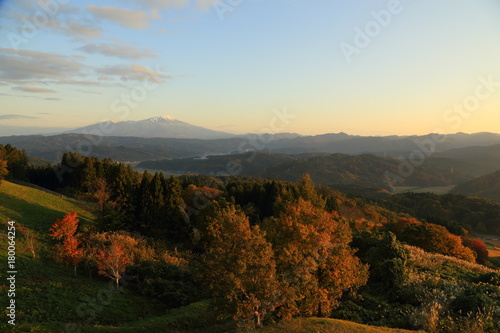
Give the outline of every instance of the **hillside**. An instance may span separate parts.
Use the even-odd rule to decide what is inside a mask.
[[[301,136],[291,133],[270,134],[260,138],[256,133],[223,139],[207,139],[151,137],[132,129],[117,134],[125,136],[107,136],[114,133],[103,133],[98,125],[98,128],[88,129],[87,134],[64,134],[48,136],[39,135],[0,137],[0,144],[11,144],[20,149],[26,149],[29,155],[57,162],[63,153],[69,150],[84,152],[90,156],[102,158],[108,157],[120,161],[139,161],[178,158],[198,157],[231,153],[236,154],[255,151],[291,154],[323,153],[362,154],[397,157],[401,155],[407,157],[413,151],[422,151],[422,142],[432,141],[432,135],[371,137],[355,136],[342,133],[311,136]],[[498,149],[500,149],[500,135],[491,133],[464,134],[445,135],[445,143],[435,144],[436,152],[431,157],[436,158],[446,158],[465,163],[464,168],[456,163],[455,170],[461,172],[463,168],[477,177],[492,172],[491,167],[498,164]],[[150,121],[153,125],[164,121],[154,122]],[[100,127],[107,128],[107,124]]]
[[[68,211],[77,211],[84,226],[92,222],[94,216],[89,206],[83,203],[34,188],[16,184],[4,180],[0,185],[0,220],[4,228],[6,221],[16,220],[16,268],[18,272],[16,281],[17,323],[14,332],[66,332],[65,327],[67,323],[80,323],[109,324],[123,323],[161,313],[164,306],[157,302],[140,296],[132,290],[126,289],[119,293],[112,292],[111,301],[104,308],[102,302],[95,301],[97,296],[110,289],[110,285],[105,279],[89,276],[88,272],[80,271],[76,277],[72,268],[55,263],[49,255],[51,243],[47,236],[49,228],[57,218],[62,218]],[[21,230],[22,226],[27,227],[35,232],[37,239],[36,251],[37,257],[33,258],[27,247]],[[0,331],[9,332],[12,327],[3,321],[0,324]],[[1,262],[7,262],[7,251],[0,251]],[[0,242],[2,249],[7,249],[6,237],[1,237]]]
[[[461,194],[466,196],[486,198],[491,200],[500,201],[500,169],[492,173],[478,178],[457,186],[450,191],[450,193]]]
[[[499,169],[500,161],[500,144],[491,144],[493,145],[481,146],[472,146],[448,150],[442,152],[438,152],[433,155],[434,158],[441,158],[450,159],[456,162],[455,168],[473,176],[473,178],[479,177],[493,172]]]
[[[76,211],[84,225],[89,223],[95,218],[89,205],[72,199],[52,194],[42,190],[6,181],[2,181],[0,185],[0,221],[7,221],[13,220],[39,232],[45,233],[57,218],[62,218],[67,212]]]
[[[269,333],[295,333],[310,332],[333,333],[404,333],[417,332],[407,330],[386,328],[384,327],[377,327],[359,324],[347,321],[335,319],[315,318],[300,318],[296,319],[288,320],[278,324],[272,325],[256,331],[254,332]]]
[[[347,185],[361,187],[371,187],[390,190],[385,175],[387,171],[398,175],[399,160],[388,157],[382,157],[369,154],[358,155],[332,154],[319,153],[294,155],[282,154],[247,153],[243,154],[216,156],[209,156],[202,159],[196,158],[150,161],[145,161],[138,164],[138,168],[154,170],[161,170],[172,173],[189,174],[218,175],[231,173],[235,175],[241,175],[271,178],[288,181],[298,181],[305,173],[309,173],[317,184],[329,186]],[[468,179],[468,176],[458,171],[451,173],[451,162],[445,159],[429,159],[409,177],[406,180],[404,184],[419,186],[442,186],[460,183]]]

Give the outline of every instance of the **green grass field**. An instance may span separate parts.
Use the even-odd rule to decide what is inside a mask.
[[[40,190],[33,188],[16,184],[7,181],[3,181],[0,185],[0,220],[3,222],[13,220],[26,226],[38,232],[46,232],[57,218],[61,218],[68,212],[73,211],[77,212],[82,224],[90,223],[94,218],[90,206],[71,199],[62,198]]]

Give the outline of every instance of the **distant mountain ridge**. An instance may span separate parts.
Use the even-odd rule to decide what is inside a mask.
[[[109,121],[103,122],[67,131],[64,133],[83,134],[94,134],[106,136],[131,137],[154,138],[173,138],[196,139],[216,139],[236,137],[237,135],[193,125],[176,119],[170,116],[165,115],[137,121],[119,121],[121,122]]]
[[[457,186],[450,191],[450,193],[461,194],[466,196],[486,198],[491,200],[500,201],[500,170],[497,171],[462,184]]]

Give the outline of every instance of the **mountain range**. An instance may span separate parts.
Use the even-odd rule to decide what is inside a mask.
[[[165,115],[138,121],[110,121],[102,122],[64,132],[66,133],[85,134],[94,134],[106,136],[134,137],[153,138],[174,138],[197,139],[217,139],[234,137],[237,135],[213,130],[198,126],[193,125],[176,119],[170,116]]]
[[[59,135],[0,136],[0,144],[11,144],[20,149],[25,149],[31,157],[44,159],[53,162],[59,162],[66,151],[76,151],[83,155],[134,163],[139,168],[186,174],[215,174],[224,173],[229,165],[241,169],[240,175],[274,178],[296,182],[307,171],[319,185],[338,186],[342,185],[380,188],[391,190],[385,177],[386,172],[397,174],[403,159],[409,161],[420,155],[422,163],[404,182],[404,186],[447,186],[461,184],[497,171],[500,165],[500,134],[491,133],[397,136],[364,136],[335,133],[311,136],[303,136],[291,133],[278,133],[261,136],[254,134],[238,135],[215,131],[183,122],[168,116],[161,116],[139,121],[103,122],[69,131]],[[463,191],[472,194],[478,191],[473,185]],[[493,178],[485,178],[479,184],[487,183]],[[497,176],[492,183],[497,183]]]

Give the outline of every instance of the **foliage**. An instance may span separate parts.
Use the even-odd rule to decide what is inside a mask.
[[[1,160],[0,158],[0,182],[7,176],[9,172],[8,171],[8,162],[5,160]]]
[[[117,289],[118,288],[119,282],[125,272],[127,265],[131,262],[130,255],[126,250],[125,245],[121,242],[119,237],[115,237],[114,234],[109,234],[108,238],[109,244],[102,243],[100,247],[97,248],[94,258],[97,264],[99,274],[106,276],[115,281]]]
[[[145,296],[154,298],[159,300],[169,308],[175,308],[183,306],[208,298],[207,292],[200,287],[194,276],[192,271],[187,267],[183,267],[175,264],[149,260],[140,262],[136,265],[131,267],[127,270],[128,274],[135,276],[138,289]]]
[[[278,286],[276,274],[276,267],[271,246],[265,239],[265,235],[257,226],[251,227],[248,218],[234,207],[229,206],[221,208],[206,230],[211,233],[209,237],[210,244],[206,251],[201,257],[202,266],[199,271],[200,278],[210,289],[213,299],[212,305],[218,314],[223,317],[230,316],[244,327],[261,326],[265,317],[276,308],[278,300]]]
[[[49,230],[49,231],[53,232],[49,235],[56,240],[62,240],[62,243],[57,244],[54,248],[54,251],[57,261],[72,265],[75,267],[75,274],[76,272],[76,268],[83,257],[83,250],[80,246],[81,242],[77,238],[75,234],[78,227],[79,220],[76,212],[69,212],[61,219],[57,219],[56,221]]]
[[[472,262],[476,261],[473,251],[462,244],[461,238],[448,232],[447,229],[442,226],[429,223],[424,223],[415,222],[411,223],[405,223],[398,234],[401,240],[411,245],[417,246],[427,251],[449,255]]]
[[[296,315],[316,316],[328,316],[337,305],[344,292],[356,289],[367,282],[367,267],[361,264],[353,254],[353,250],[348,245],[352,237],[347,224],[338,217],[313,206],[310,202],[299,199],[296,203],[288,205],[279,218],[264,220],[263,229],[268,233],[267,237],[272,244],[275,254],[280,285],[283,290],[284,299],[278,310],[278,315],[286,319]]]
[[[5,145],[0,145],[0,181],[3,177],[7,176],[8,179],[23,180],[21,181],[27,180],[28,156],[26,151],[18,149],[9,144]]]

